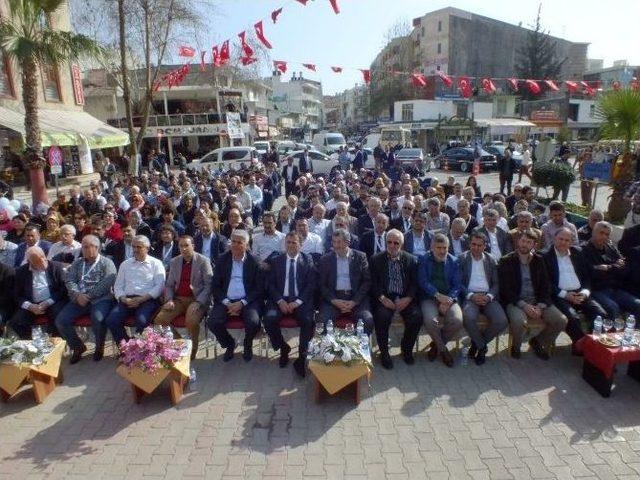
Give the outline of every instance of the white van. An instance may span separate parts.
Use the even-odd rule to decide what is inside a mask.
[[[330,155],[338,151],[340,147],[346,148],[346,141],[343,135],[338,132],[321,132],[314,135],[312,143],[316,149],[328,155]]]
[[[254,147],[248,146],[240,146],[236,147],[225,147],[216,149],[208,153],[202,157],[193,161],[188,167],[199,171],[205,168],[212,170],[227,170],[232,169],[237,170],[248,166],[257,159],[257,151]]]
[[[377,146],[380,141],[381,137],[381,133],[371,133],[367,135],[366,135],[362,142],[362,146],[368,148],[373,149]]]

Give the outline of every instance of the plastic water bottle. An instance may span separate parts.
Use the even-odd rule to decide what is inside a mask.
[[[171,328],[171,326],[166,326],[164,331],[163,336],[164,336],[170,339],[173,339],[173,332]]]
[[[465,344],[464,344],[460,350],[460,364],[463,366],[467,366],[468,364],[469,346]]]
[[[196,387],[197,378],[197,374],[195,368],[192,366],[191,365],[190,372],[189,385],[190,389],[194,389],[195,385]]]
[[[43,340],[44,342],[42,329],[40,326],[36,326],[32,328],[32,342],[35,348],[36,347],[40,351],[43,347]]]
[[[601,316],[597,316],[594,320],[593,327],[593,335],[597,337],[599,337],[603,332],[603,320]]]
[[[364,334],[364,324],[362,319],[358,319],[356,329],[357,336],[361,338]]]
[[[327,322],[326,327],[326,334],[329,336],[333,335],[334,329],[333,321],[330,318]]]
[[[622,343],[624,345],[630,345],[634,342],[635,328],[635,319],[634,315],[630,315],[626,321],[623,338]]]

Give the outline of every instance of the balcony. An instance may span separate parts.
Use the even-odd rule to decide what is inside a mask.
[[[150,115],[147,126],[155,127],[176,126],[186,126],[227,123],[226,113],[221,114],[217,113],[200,113],[198,114],[184,114],[162,115]],[[126,118],[120,118],[107,120],[107,123],[112,126],[123,129],[127,128]],[[133,117],[133,124],[134,128],[142,128],[143,116]],[[246,123],[247,119],[246,114],[240,113],[241,122]]]

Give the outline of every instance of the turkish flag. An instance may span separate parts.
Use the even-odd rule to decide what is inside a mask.
[[[544,80],[544,82],[549,89],[553,91],[559,91],[559,88],[555,81],[551,80]]]
[[[509,85],[512,89],[514,92],[518,92],[519,88],[518,84],[518,80],[514,78],[508,78],[507,81]]]
[[[201,61],[200,63],[201,71],[205,71],[206,69],[205,58],[207,51],[203,51],[205,50],[201,51]]]
[[[365,84],[370,84],[371,78],[371,73],[369,69],[361,69],[361,70]]]
[[[220,55],[219,50],[217,45],[212,47],[212,63],[213,67],[219,67],[220,65]]]
[[[306,6],[306,5],[308,1],[309,0],[296,0],[300,3]]]
[[[184,45],[179,47],[179,53],[178,55],[182,57],[187,57],[191,58],[194,57],[196,51],[193,47],[185,46]]]
[[[219,65],[222,66],[228,63],[230,59],[229,40],[226,40],[222,45],[221,49],[220,50],[219,61]]]
[[[271,18],[274,24],[277,22],[279,16],[282,12],[283,8],[278,8],[280,9],[274,10],[271,14]]]
[[[337,0],[329,0],[332,7],[336,15],[340,13],[339,5],[338,7]]]
[[[303,64],[304,67],[310,70],[315,72],[316,70],[316,65],[314,64]]]
[[[343,69],[342,67],[331,67],[332,71],[336,73],[341,73]]]
[[[531,79],[527,79],[525,82],[530,92],[535,95],[539,94],[541,92],[541,88],[537,81]]]
[[[635,77],[634,77],[630,83],[630,88],[631,86],[632,90],[640,90],[640,80]]]
[[[453,84],[453,82],[451,78],[447,75],[440,71],[437,71],[437,74],[441,79],[446,87],[450,88]]]
[[[581,81],[580,84],[583,88],[583,93],[588,96],[594,96],[596,92],[596,90],[588,83],[584,81]]]
[[[415,73],[411,75],[411,78],[413,86],[418,87],[425,87],[426,85],[426,78],[423,74]]]
[[[287,62],[274,60],[273,63],[275,68],[283,74],[286,73],[287,69]]]
[[[621,89],[621,85],[619,81],[615,81],[612,83],[612,87],[614,91],[619,91]]]
[[[244,57],[252,57],[254,53],[254,52],[250,45],[247,43],[246,38],[246,32],[244,31],[238,34],[238,35],[241,40],[241,47],[244,54]]]
[[[565,84],[569,93],[574,93],[578,91],[578,83],[574,81],[567,81],[569,80],[565,81]]]
[[[473,88],[472,88],[470,79],[467,77],[460,77],[458,80],[458,87],[462,96],[465,98],[470,98],[473,94]]]
[[[481,82],[482,87],[485,92],[489,94],[492,94],[496,92],[496,87],[492,80],[489,78],[483,78]]]
[[[241,59],[240,59],[243,66],[246,66],[251,64],[257,61],[257,58],[255,57],[241,57]]]
[[[254,24],[256,36],[259,40],[266,48],[270,49],[273,47],[272,46],[269,41],[268,41],[264,35],[263,27],[263,23],[262,20]]]

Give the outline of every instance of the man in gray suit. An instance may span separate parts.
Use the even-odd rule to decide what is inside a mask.
[[[469,236],[465,233],[466,227],[466,223],[464,219],[460,218],[456,218],[451,223],[450,233],[448,234],[449,244],[449,253],[457,257],[462,253],[469,249]]]
[[[191,359],[195,359],[197,353],[200,324],[210,302],[211,286],[213,273],[210,259],[199,253],[195,252],[194,241],[191,236],[183,235],[179,241],[180,255],[171,259],[169,271],[166,281],[165,297],[166,301],[154,319],[154,323],[158,325],[170,325],[175,318],[181,315],[185,315],[185,323],[192,341]]]
[[[484,251],[488,240],[483,233],[476,231],[471,234],[470,250],[460,255],[459,260],[462,272],[462,282],[461,295],[463,303],[463,324],[472,340],[469,356],[475,359],[476,365],[482,365],[485,361],[487,350],[487,345],[506,328],[508,321],[505,313],[498,300],[499,290],[499,284],[496,260]],[[482,333],[479,329],[477,323],[480,312],[484,313],[490,323]]]
[[[513,251],[513,248],[510,235],[502,229],[497,227],[497,223],[500,217],[496,209],[488,208],[483,211],[483,226],[476,228],[476,231],[483,233],[487,239],[486,252],[488,253],[497,261],[503,256]]]
[[[350,234],[346,229],[336,229],[332,235],[332,244],[334,251],[323,256],[319,262],[319,274],[321,297],[319,312],[319,319],[325,323],[330,319],[334,320],[341,315],[350,315],[353,323],[362,318],[366,333],[371,334],[373,327],[373,319],[370,309],[369,294],[371,279],[369,267],[366,255],[362,252],[349,248]]]

